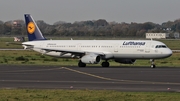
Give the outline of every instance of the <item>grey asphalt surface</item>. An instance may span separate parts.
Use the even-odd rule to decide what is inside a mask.
[[[161,91],[176,92],[180,92],[180,68],[163,67],[152,69],[148,67],[111,67],[107,68],[97,67],[87,67],[83,68],[75,67],[48,66],[18,66],[4,65],[0,65],[0,88],[11,89],[17,88],[40,89],[88,89],[109,90],[132,91]]]

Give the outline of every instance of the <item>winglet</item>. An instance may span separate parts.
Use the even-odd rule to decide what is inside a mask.
[[[46,39],[42,34],[37,25],[33,18],[30,14],[24,14],[25,19],[26,27],[27,32],[29,41],[38,40],[46,40]]]

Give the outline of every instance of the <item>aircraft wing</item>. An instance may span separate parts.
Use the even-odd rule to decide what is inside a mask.
[[[81,55],[86,54],[87,54],[91,53],[99,55],[106,55],[102,52],[97,52],[93,51],[89,50],[91,51],[87,50],[83,50],[85,51],[79,50],[70,50],[56,49],[42,48],[38,48],[45,51],[47,52],[45,53],[49,52],[53,52],[51,51],[58,52],[62,52],[64,54],[68,53],[77,54],[83,54]]]

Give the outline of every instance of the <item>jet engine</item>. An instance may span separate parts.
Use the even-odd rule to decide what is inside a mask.
[[[137,60],[135,59],[115,59],[115,62],[126,64],[132,64]]]
[[[101,58],[99,55],[93,54],[86,54],[88,55],[84,55],[81,59],[81,62],[88,64],[96,64],[100,62]]]

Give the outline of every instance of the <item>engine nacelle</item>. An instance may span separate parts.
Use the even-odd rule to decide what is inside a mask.
[[[132,64],[137,60],[135,59],[115,59],[115,62],[126,64]]]
[[[21,45],[25,48],[23,49],[33,49],[35,47],[33,46],[28,45],[30,46],[27,45]]]
[[[81,62],[88,64],[96,64],[100,62],[101,58],[99,55],[93,54],[86,54],[88,55],[84,55],[81,59]]]

